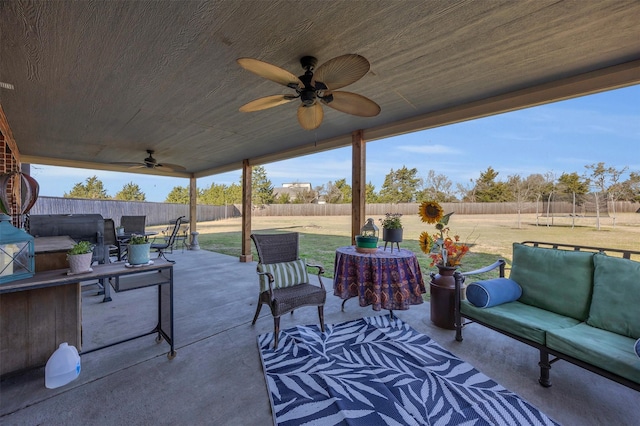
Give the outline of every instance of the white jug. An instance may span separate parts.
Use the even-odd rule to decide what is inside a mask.
[[[74,380],[79,376],[81,369],[80,357],[77,350],[74,346],[69,346],[67,342],[63,342],[59,347],[50,357],[46,364],[45,371],[45,386],[50,389],[56,388],[67,384]]]

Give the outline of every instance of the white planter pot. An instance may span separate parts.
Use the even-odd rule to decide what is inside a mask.
[[[72,255],[67,255],[67,257],[71,273],[75,274],[84,272],[88,272],[91,268],[92,258],[93,253],[84,253],[86,254]]]

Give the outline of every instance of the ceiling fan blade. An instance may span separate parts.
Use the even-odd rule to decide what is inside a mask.
[[[319,127],[323,119],[323,111],[322,107],[320,103],[316,102],[313,106],[306,107],[302,105],[298,108],[297,115],[299,123],[303,129],[308,130],[313,130]]]
[[[257,75],[285,86],[294,88],[299,87],[305,87],[298,77],[287,71],[279,67],[256,59],[248,58],[240,58],[236,61],[241,67]]]
[[[182,166],[174,164],[166,163],[162,163],[164,164],[158,164],[154,167],[157,168],[162,169],[166,169],[172,171],[186,171],[186,168]]]
[[[336,57],[320,65],[315,72],[313,77],[312,84],[315,85],[315,81],[323,82],[330,90],[339,89],[355,82],[364,76],[370,70],[370,65],[367,59],[357,54],[348,54]]]
[[[240,112],[252,112],[266,109],[290,102],[292,100],[297,98],[293,95],[273,95],[254,100],[240,107]]]
[[[146,165],[145,163],[133,162],[111,162],[110,164],[122,166],[132,168],[139,168],[146,167]]]
[[[329,102],[322,101],[328,106],[339,111],[350,114],[363,117],[371,117],[376,116],[380,113],[381,109],[379,105],[373,101],[361,95],[349,92],[337,91],[329,93],[333,96],[333,100]]]

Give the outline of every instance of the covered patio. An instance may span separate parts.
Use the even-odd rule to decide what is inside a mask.
[[[233,257],[206,251],[175,251],[175,336],[177,355],[172,361],[167,358],[168,345],[164,342],[156,344],[152,335],[82,355],[82,371],[78,379],[61,388],[45,389],[43,367],[2,381],[0,391],[0,422],[5,425],[48,424],[82,425],[103,424],[196,424],[257,426],[272,424],[268,395],[257,344],[257,335],[272,331],[273,324],[267,309],[263,309],[261,317],[253,328],[250,323],[255,309],[258,287],[254,262],[242,263]],[[581,426],[609,424],[626,425],[636,424],[638,416],[637,392],[565,362],[555,363],[551,371],[553,387],[544,389],[538,383],[538,354],[534,349],[481,326],[470,326],[462,343],[454,341],[454,332],[434,327],[429,320],[429,303],[393,313],[417,330],[430,336],[447,349],[540,409],[561,424]],[[83,296],[83,343],[86,350],[152,328],[155,309],[153,288],[112,294],[113,301],[105,304],[92,288],[85,288]],[[324,322],[334,324],[367,316],[388,314],[359,307],[356,300],[347,301],[345,312],[340,311],[341,300],[332,294],[331,278],[324,280],[328,291]],[[282,318],[282,329],[318,322],[315,308],[304,308]]]

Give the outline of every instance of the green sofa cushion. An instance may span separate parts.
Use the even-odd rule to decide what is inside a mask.
[[[558,351],[634,381],[640,384],[640,363],[633,350],[634,339],[597,328],[582,323],[574,327],[547,331],[547,347]]]
[[[526,246],[515,242],[513,246],[513,260],[510,278],[518,283],[522,288],[523,293],[518,301],[549,311],[583,321],[587,318],[591,301],[593,282],[593,253]]]
[[[294,261],[269,264],[265,264],[259,263],[257,268],[259,272],[268,272],[272,274],[274,278],[273,288],[282,288],[304,283],[309,283],[309,279],[305,261],[301,259]],[[261,292],[265,291],[269,289],[267,276],[263,275],[260,275],[260,282]]]
[[[541,344],[546,344],[545,331],[554,329],[572,327],[580,323],[577,320],[550,312],[542,309],[515,301],[488,308],[478,308],[465,300],[461,302],[461,313],[466,314],[486,324]]]
[[[589,325],[636,339],[640,337],[640,262],[598,254],[593,257],[595,266],[593,298],[587,322]]]

